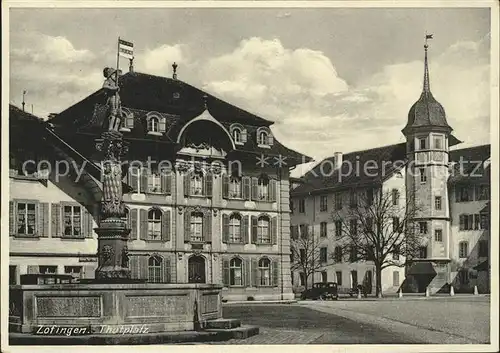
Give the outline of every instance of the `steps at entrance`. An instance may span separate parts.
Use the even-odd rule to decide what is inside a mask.
[[[221,319],[210,320],[206,322],[205,330],[206,329],[230,329],[237,328],[241,326],[241,324],[240,320],[234,319],[229,319],[219,318]]]
[[[205,332],[216,333],[223,335],[225,339],[245,339],[259,334],[259,327],[247,325],[243,325],[243,326],[235,328],[229,329],[208,329],[204,330]]]

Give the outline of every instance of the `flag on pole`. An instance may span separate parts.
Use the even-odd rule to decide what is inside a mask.
[[[433,34],[426,34],[426,39],[433,39]]]
[[[119,39],[119,55],[126,58],[131,59],[133,59],[133,43],[125,41],[121,39]]]

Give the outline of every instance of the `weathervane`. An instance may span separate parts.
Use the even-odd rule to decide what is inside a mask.
[[[427,49],[428,47],[428,39],[433,39],[433,34],[427,34],[427,33],[426,31],[425,42],[424,48]]]

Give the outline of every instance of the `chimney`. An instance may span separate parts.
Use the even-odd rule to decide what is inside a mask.
[[[336,169],[340,168],[343,162],[343,156],[342,152],[335,152],[334,155],[334,160],[335,164],[334,168]]]

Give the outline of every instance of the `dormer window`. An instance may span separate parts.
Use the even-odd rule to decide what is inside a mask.
[[[268,128],[264,128],[262,127],[258,129],[257,130],[256,135],[257,143],[259,147],[268,148],[273,144],[273,137],[271,133]]]
[[[233,138],[235,143],[241,143],[241,130],[237,128],[233,130]]]
[[[230,132],[235,144],[238,145],[242,145],[246,143],[247,139],[247,132],[243,125],[239,124],[235,123],[237,124],[232,124],[230,128]]]
[[[165,117],[162,117],[159,113],[153,112],[151,112],[147,114],[146,118],[148,134],[161,136],[161,134],[166,132],[166,121]]]
[[[268,136],[266,132],[262,131],[259,134],[258,140],[258,144],[263,145],[267,145],[268,143]]]
[[[148,131],[151,132],[159,132],[159,119],[156,117],[151,117],[148,122]]]

